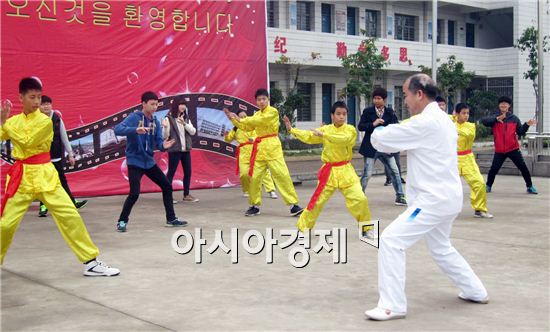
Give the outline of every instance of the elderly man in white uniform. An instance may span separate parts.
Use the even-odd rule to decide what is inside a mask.
[[[376,308],[364,312],[368,318],[374,320],[388,320],[406,317],[407,303],[405,292],[406,268],[406,257],[405,250],[423,237],[434,260],[437,264],[461,290],[459,299],[479,303],[488,303],[487,291],[470,266],[451,244],[449,239],[453,222],[461,210],[463,202],[462,186],[457,167],[457,134],[455,126],[446,113],[442,113],[434,99],[437,95],[437,88],[433,80],[425,74],[417,74],[408,78],[403,86],[405,100],[412,117],[400,124],[389,125],[375,130],[371,138],[372,145],[379,151],[389,153],[407,150],[408,181],[406,189],[406,196],[409,203],[407,210],[396,218],[384,231],[381,236],[378,257],[378,283],[380,299]]]

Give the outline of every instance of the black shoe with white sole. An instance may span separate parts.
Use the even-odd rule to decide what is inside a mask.
[[[245,213],[245,216],[255,216],[260,214],[260,210],[259,208],[255,206],[251,206]]]
[[[298,216],[303,212],[304,208],[303,208],[298,205],[293,205],[290,210],[290,214],[293,216]]]

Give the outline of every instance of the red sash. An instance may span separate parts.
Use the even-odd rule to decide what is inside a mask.
[[[253,142],[244,142],[246,143],[239,144],[237,147],[235,155],[236,161],[236,174],[237,176],[240,175],[240,167],[239,163],[240,159],[240,151],[241,147],[248,145],[253,144]]]
[[[350,163],[350,159],[346,161],[344,161],[333,163],[325,163],[320,169],[318,173],[318,178],[319,182],[316,189],[307,206],[307,210],[311,211],[315,206],[321,193],[324,189],[327,183],[331,173],[331,169],[334,167],[342,166]]]
[[[262,140],[266,138],[276,137],[279,135],[277,134],[270,134],[272,135],[268,135],[256,137],[253,143],[253,148],[251,156],[249,168],[249,172],[248,173],[251,178],[253,175],[254,166],[257,154],[258,145]]]
[[[10,176],[6,189],[6,191],[2,199],[2,206],[0,212],[0,216],[3,215],[4,209],[6,205],[8,199],[14,196],[18,189],[20,185],[22,179],[23,173],[23,164],[30,164],[34,165],[39,164],[46,164],[51,161],[50,152],[45,152],[35,155],[31,156],[26,159],[22,160],[17,160],[10,168],[6,174]]]
[[[460,156],[466,155],[472,153],[472,150],[464,150],[462,151],[457,151],[457,154]]]

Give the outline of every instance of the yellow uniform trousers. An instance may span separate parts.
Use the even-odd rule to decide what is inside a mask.
[[[11,243],[19,224],[31,203],[36,199],[40,200],[46,205],[63,237],[73,252],[81,262],[87,262],[97,257],[99,253],[98,249],[92,241],[90,237],[83,221],[70,198],[59,182],[57,186],[53,191],[34,193],[24,193],[19,191],[12,197],[8,199],[0,225],[1,227],[1,245],[0,262],[3,262],[5,256]]]
[[[371,215],[369,207],[368,200],[363,191],[358,177],[352,165],[347,163],[347,165],[333,168],[328,182],[318,199],[315,207],[311,210],[305,209],[298,221],[297,226],[301,232],[307,229],[312,229],[315,225],[317,219],[325,204],[338,188],[345,198],[347,209],[358,222],[367,221],[371,221]],[[350,179],[352,183],[350,185]]]
[[[470,188],[470,199],[472,210],[486,212],[488,211],[486,203],[486,189],[485,182],[481,174],[478,166],[475,160],[475,156],[472,152],[466,155],[458,156],[459,176],[463,176]]]
[[[250,162],[249,159],[245,160],[241,155],[239,162],[239,170],[240,182],[242,187],[242,191],[246,193],[250,192],[250,186],[251,180],[248,174]],[[275,186],[271,174],[268,169],[265,174],[265,175],[262,181],[262,184],[266,192],[270,192],[275,191]]]
[[[273,181],[276,186],[278,191],[286,204],[291,205],[298,203],[298,197],[290,176],[287,166],[283,158],[279,159],[269,160],[255,160],[253,175],[250,180],[249,199],[249,205],[259,206],[262,202],[261,193],[261,186],[267,175],[269,170],[271,173]]]

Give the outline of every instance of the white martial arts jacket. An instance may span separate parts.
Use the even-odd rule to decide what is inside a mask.
[[[380,126],[372,133],[371,142],[375,149],[381,152],[390,153],[407,150],[407,174],[406,197],[409,207],[416,207],[434,213],[448,215],[461,212],[463,201],[462,186],[457,165],[457,132],[454,124],[446,113],[441,111],[436,102],[431,102],[422,112],[399,124],[392,124],[385,127]]]

